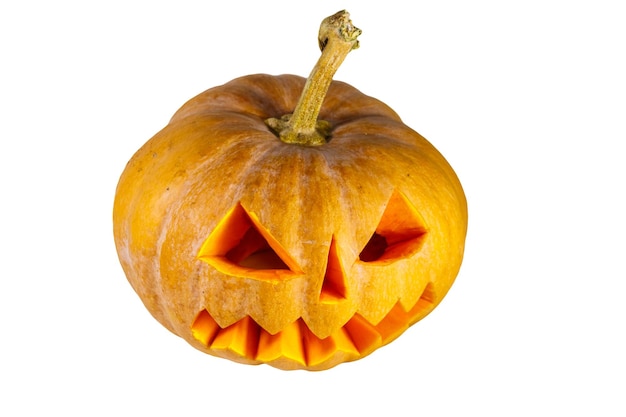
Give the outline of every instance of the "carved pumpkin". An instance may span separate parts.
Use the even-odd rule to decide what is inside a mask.
[[[323,54],[308,81],[294,75],[253,75],[239,78],[196,96],[175,113],[169,124],[135,153],[119,180],[114,207],[114,235],[119,258],[130,283],[154,317],[167,328],[206,353],[250,364],[267,363],[278,368],[319,370],[363,357],[389,342],[434,309],[452,285],[462,261],[467,223],[466,201],[460,183],[451,167],[437,150],[419,134],[403,124],[397,114],[386,105],[331,77],[347,52],[356,47],[359,30],[353,27],[345,11],[325,19],[319,36]]]

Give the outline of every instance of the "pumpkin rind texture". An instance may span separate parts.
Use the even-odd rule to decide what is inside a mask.
[[[320,370],[363,357],[398,337],[403,331],[432,311],[447,293],[459,271],[463,255],[467,223],[467,205],[461,184],[445,158],[424,138],[404,124],[390,107],[342,82],[332,81],[319,116],[333,127],[327,144],[312,147],[282,143],[263,120],[291,113],[307,80],[293,75],[270,76],[261,74],[242,77],[204,92],[187,102],[175,113],[168,125],[147,142],[129,161],[117,185],[113,216],[115,244],[125,275],[149,311],[165,327],[205,353],[251,364],[267,363],[278,368]]]

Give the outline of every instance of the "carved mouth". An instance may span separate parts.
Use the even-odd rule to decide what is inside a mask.
[[[357,313],[339,330],[327,338],[320,339],[310,330],[303,320],[299,319],[283,330],[273,335],[269,333],[248,316],[225,328],[221,328],[206,310],[202,310],[197,316],[191,328],[194,338],[216,355],[254,364],[265,363],[284,369],[327,369],[339,363],[354,360],[367,355],[379,347],[391,342],[411,325],[429,313],[434,307],[432,301],[432,287],[429,283],[424,292],[413,308],[406,312],[398,302],[378,324],[374,325]]]

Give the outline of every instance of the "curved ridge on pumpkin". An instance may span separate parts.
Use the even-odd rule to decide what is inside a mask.
[[[410,310],[406,311],[398,301],[379,323],[373,324],[357,313],[348,322],[329,337],[320,339],[312,332],[301,318],[292,323],[283,330],[275,334],[271,334],[265,330],[249,316],[225,328],[221,328],[205,308],[197,316],[192,325],[191,331],[194,338],[216,355],[244,362],[257,364],[264,363],[283,369],[299,369],[320,370],[327,369],[341,363],[361,358],[395,339],[411,325],[425,316],[434,308],[432,284],[429,283],[420,298]]]

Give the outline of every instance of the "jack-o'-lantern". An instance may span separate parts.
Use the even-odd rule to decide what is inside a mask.
[[[266,363],[279,368],[320,370],[363,357],[391,341],[434,309],[449,290],[461,266],[467,225],[467,207],[462,187],[450,165],[428,141],[404,124],[391,108],[346,84],[331,79],[346,54],[357,46],[358,33],[344,10],[324,20],[320,30],[321,57],[308,80],[292,75],[250,75],[208,90],[187,102],[160,131],[131,158],[118,183],[114,206],[114,236],[121,263],[128,279],[150,312],[165,327],[206,353],[250,364]]]

